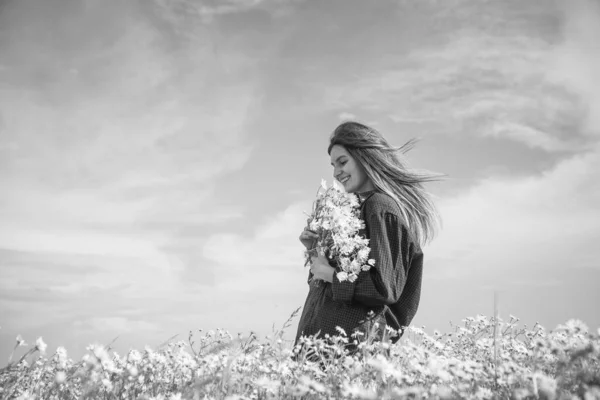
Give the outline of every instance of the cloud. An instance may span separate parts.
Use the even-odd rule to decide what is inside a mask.
[[[271,213],[247,235],[242,235],[231,232],[211,235],[203,245],[203,255],[214,271],[214,284],[210,289],[216,291],[215,298],[226,298],[226,301],[216,300],[219,305],[226,308],[222,313],[230,312],[236,315],[236,323],[238,327],[250,327],[254,330],[268,332],[273,324],[281,324],[290,317],[291,312],[303,305],[308,288],[307,281],[309,270],[304,264],[303,248],[298,238],[307,221],[304,211],[309,212],[313,200],[298,200],[286,206],[283,210]],[[287,339],[291,339],[295,334],[295,327],[285,332]],[[265,318],[256,316],[257,311],[269,316]]]
[[[222,0],[217,2],[213,1],[170,0],[156,0],[157,4],[161,9],[186,15],[199,17],[204,23],[209,24],[217,17],[231,14],[235,14],[247,12],[255,10],[265,10],[275,17],[287,16],[293,12],[295,3],[298,3],[303,0]]]
[[[600,35],[600,4],[592,0],[577,0],[567,5],[560,3],[562,14],[562,40],[553,50],[551,67],[547,69],[548,79],[566,87],[581,98],[585,110],[584,120],[585,132],[596,137],[600,134],[600,78],[596,71],[600,70],[600,53],[597,49],[597,39]]]
[[[245,284],[245,280],[241,278],[239,274],[253,274],[258,270],[268,273],[273,268],[280,268],[303,265],[302,247],[298,240],[301,230],[306,224],[307,216],[303,213],[310,211],[311,202],[297,202],[287,206],[284,210],[269,217],[254,229],[254,233],[248,238],[237,234],[227,233],[212,235],[205,243],[203,253],[206,258],[221,265],[227,266],[227,270],[222,272],[224,277],[234,274],[237,279]]]
[[[492,284],[498,288],[522,284],[523,280],[533,279],[552,282],[567,268],[583,269],[587,268],[600,269],[600,253],[594,243],[598,241],[600,229],[600,184],[600,149],[574,156],[559,163],[553,168],[538,175],[517,178],[511,177],[491,177],[472,187],[469,191],[447,199],[440,199],[439,206],[444,222],[443,233],[427,248],[428,267],[435,279],[472,279],[482,284]]]
[[[340,121],[352,120],[356,120],[357,116],[353,114],[348,112],[341,112],[338,117]]]
[[[237,43],[225,43],[220,50],[223,57],[237,60],[224,71],[201,27],[195,24],[190,36],[184,41],[155,18],[147,4],[120,4],[107,8],[103,2],[90,1],[76,7],[64,0],[52,6],[27,0],[8,4],[0,17],[4,34],[0,40],[4,66],[0,74],[5,83],[0,90],[2,117],[0,148],[0,182],[7,193],[0,202],[3,224],[0,228],[0,245],[12,249],[144,258],[166,269],[178,255],[164,252],[184,231],[241,217],[240,208],[214,204],[214,189],[218,178],[244,166],[252,154],[246,126],[256,116],[258,79],[255,58],[238,51]],[[29,29],[22,21],[37,21]]]
[[[597,37],[600,18],[596,5],[583,0],[575,7],[548,7],[547,2],[533,1],[526,6],[517,2],[482,2],[463,0],[442,5],[438,2],[409,3],[401,1],[398,12],[418,22],[404,25],[395,33],[405,39],[394,44],[397,49],[383,58],[373,57],[370,70],[355,80],[351,86],[334,84],[322,89],[326,104],[337,110],[349,108],[383,112],[396,122],[428,123],[428,129],[440,134],[496,137],[509,139],[550,152],[587,150],[593,144],[597,115],[598,77],[593,72],[598,64],[597,53],[592,50]]]
[[[220,178],[245,166],[254,152],[248,127],[260,114],[260,71],[257,56],[244,52],[239,41],[222,40],[217,58],[211,38],[199,20],[174,10],[172,15],[185,17],[189,28],[184,36],[151,2],[62,1],[49,3],[26,0],[7,3],[0,14],[0,81],[0,185],[4,190],[0,203],[0,264],[3,276],[1,286],[3,325],[16,329],[37,329],[59,319],[66,329],[88,329],[86,338],[102,323],[120,330],[133,309],[143,310],[131,320],[133,329],[144,329],[159,323],[153,320],[156,310],[172,306],[175,298],[184,298],[189,302],[175,314],[189,317],[189,304],[210,300],[193,291],[205,284],[204,293],[216,294],[206,288],[212,279],[210,268],[201,257],[198,244],[217,224],[241,218],[244,206],[224,205],[215,194]],[[73,321],[81,321],[80,327],[72,327]]]
[[[125,333],[146,332],[159,330],[159,326],[155,324],[142,321],[135,321],[130,318],[116,317],[90,317],[83,320],[79,320],[74,323],[74,328],[81,332],[86,332],[98,334],[100,332],[114,332]]]

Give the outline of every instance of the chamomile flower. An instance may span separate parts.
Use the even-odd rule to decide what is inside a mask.
[[[43,341],[42,337],[39,337],[36,341],[36,350],[38,350],[41,354],[45,354],[47,348],[47,344]]]
[[[17,343],[17,347],[26,346],[27,344],[21,335],[19,333],[16,338]]]
[[[368,271],[374,264],[374,260],[368,258],[370,251],[368,239],[359,235],[359,231],[365,227],[364,222],[360,218],[360,214],[358,198],[354,194],[346,193],[338,184],[327,188],[327,183],[323,180],[315,201],[313,205],[313,212],[307,221],[309,229],[316,232],[319,236],[315,248],[305,252],[306,264],[310,261],[311,256],[323,253],[323,249],[330,260],[336,260],[341,270],[337,275],[340,281],[355,281],[361,271]]]

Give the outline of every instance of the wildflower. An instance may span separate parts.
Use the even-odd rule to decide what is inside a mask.
[[[322,179],[321,182],[321,188],[325,190],[327,190],[327,183],[325,179]]]
[[[16,338],[17,343],[17,347],[24,346],[28,345],[27,344],[21,335],[19,333]]]
[[[517,400],[524,400],[531,395],[534,395],[526,388],[517,388],[513,390],[513,393],[512,398],[516,399]]]
[[[133,364],[138,363],[142,360],[142,355],[139,351],[135,350],[131,350],[128,354],[127,359],[128,362]]]
[[[590,388],[586,390],[584,397],[585,400],[595,400],[600,399],[600,388],[597,386],[591,386]]]
[[[428,364],[428,368],[431,375],[438,377],[442,381],[448,382],[452,380],[452,376],[446,369],[444,365],[440,360],[435,358],[431,358]]]
[[[354,385],[344,381],[342,388],[342,394],[347,397],[355,397],[359,399],[363,399],[366,400],[370,399],[374,400],[378,398],[377,394],[375,391],[364,388],[359,385]]]
[[[548,376],[539,374],[537,377],[537,382],[538,392],[542,398],[550,399],[554,399],[556,396],[556,380]]]
[[[60,384],[66,381],[66,373],[63,371],[57,371],[55,378],[56,383]]]
[[[107,390],[111,391],[113,386],[112,383],[109,379],[105,378],[103,379],[102,380],[102,384]]]
[[[348,273],[344,271],[340,271],[342,272],[338,272],[336,276],[341,281],[349,280],[350,279]]]
[[[35,398],[35,396],[34,395],[29,393],[29,391],[24,391],[20,396],[15,399],[18,400],[34,400]]]
[[[255,383],[258,386],[272,393],[277,393],[277,391],[280,385],[280,382],[273,380],[272,380],[265,376],[262,376],[256,380]]]
[[[485,388],[480,386],[475,394],[476,398],[480,400],[485,400],[494,398],[493,397],[493,393],[489,388]]]
[[[36,345],[35,349],[39,351],[41,354],[45,354],[47,346],[47,344],[43,341],[42,337],[39,337],[36,341]]]
[[[452,390],[450,387],[443,385],[438,387],[437,386],[436,392],[437,396],[442,400],[449,400],[454,398]]]
[[[341,335],[346,336],[347,336],[347,335],[344,329],[339,326],[335,326],[337,327],[335,328]]]
[[[538,373],[533,376],[534,386],[534,391],[537,397],[548,399],[554,399],[556,396],[557,383],[556,380],[541,373]]]
[[[328,188],[326,183],[323,179],[313,207],[313,211],[307,222],[308,227],[319,234],[315,248],[305,251],[306,265],[310,262],[311,257],[317,255],[325,255],[332,260],[336,260],[341,270],[337,275],[339,280],[354,282],[361,271],[367,271],[374,265],[375,261],[368,258],[370,251],[368,240],[357,233],[364,228],[364,222],[360,218],[359,204],[356,195],[344,192],[340,186],[335,184]]]
[[[590,332],[588,327],[585,323],[580,320],[576,319],[571,319],[564,324],[566,325],[559,325],[559,329],[561,328],[565,330],[570,333],[586,333]]]
[[[57,364],[59,369],[64,369],[66,368],[67,360],[67,352],[65,348],[61,346],[59,346],[56,351],[56,358]]]

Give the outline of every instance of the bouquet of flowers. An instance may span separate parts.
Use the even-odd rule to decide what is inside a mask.
[[[360,212],[358,199],[356,195],[344,191],[335,181],[331,187],[327,187],[327,182],[323,179],[313,206],[313,210],[307,221],[309,229],[317,233],[318,237],[315,245],[312,249],[305,251],[306,262],[305,267],[310,261],[310,257],[320,255],[326,256],[331,260],[336,260],[341,270],[337,274],[338,280],[354,282],[357,278],[360,271],[367,271],[375,264],[375,260],[368,258],[370,252],[369,241],[358,234],[359,230],[364,228],[364,222],[360,218]]]

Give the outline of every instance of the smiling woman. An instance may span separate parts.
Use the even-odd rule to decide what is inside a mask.
[[[349,153],[344,146],[337,144],[331,147],[330,156],[335,161],[330,164],[334,167],[334,176],[344,187],[348,193],[363,193],[374,189],[373,182],[368,177],[364,168]]]
[[[400,148],[392,147],[378,131],[365,125],[354,122],[345,122],[336,128],[330,139],[329,151],[334,176],[344,187],[347,192],[357,194],[360,204],[360,216],[366,226],[360,233],[369,240],[370,258],[375,260],[375,265],[367,271],[361,271],[355,281],[339,281],[337,274],[342,269],[335,261],[321,255],[312,257],[311,270],[309,277],[309,291],[297,331],[296,344],[301,342],[301,337],[316,335],[320,337],[339,335],[339,328],[349,335],[359,331],[364,339],[373,334],[372,339],[382,340],[386,326],[398,333],[391,341],[396,342],[413,319],[420,301],[423,261],[421,246],[433,239],[439,220],[439,215],[429,195],[423,188],[423,183],[439,179],[442,175],[414,171],[407,168],[396,153],[408,151],[415,142],[410,141]],[[307,248],[311,247],[316,235],[306,227],[299,238]],[[349,344],[348,349],[353,352],[357,348],[355,344]]]

